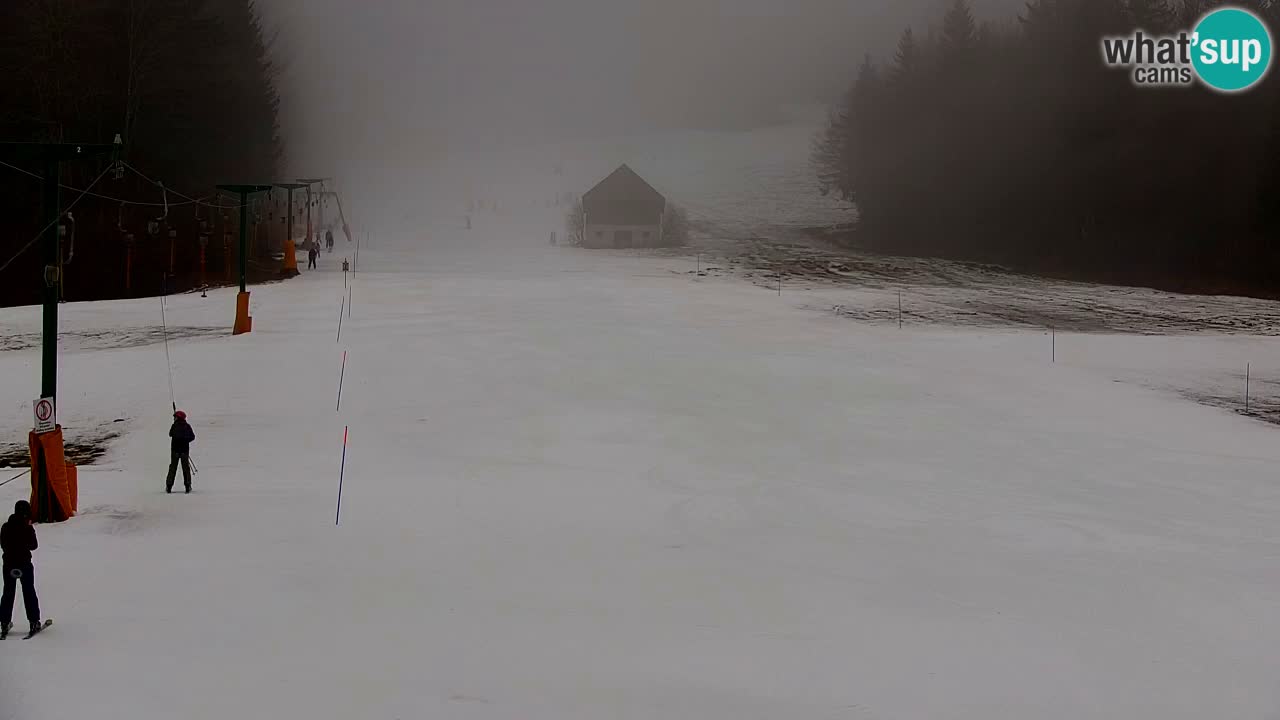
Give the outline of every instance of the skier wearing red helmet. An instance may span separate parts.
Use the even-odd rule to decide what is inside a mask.
[[[171,440],[171,460],[166,480],[166,492],[171,493],[174,482],[178,465],[181,461],[186,493],[191,493],[192,483],[190,463],[190,443],[195,440],[195,433],[186,420],[186,412],[176,409],[173,416],[174,420],[169,432]]]

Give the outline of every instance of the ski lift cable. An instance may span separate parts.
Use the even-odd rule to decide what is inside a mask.
[[[109,165],[91,184],[66,207],[58,212],[56,218],[44,227],[27,243],[23,246],[11,257],[0,266],[0,272],[2,272],[35,243],[51,228],[59,222],[64,214],[72,210],[104,176],[105,177],[113,168]]]
[[[165,295],[161,295],[161,307],[162,325],[166,363],[167,368],[172,411],[177,412],[173,380],[173,369],[168,342]],[[165,290],[167,294],[167,280],[165,286]]]
[[[163,203],[131,201],[120,198],[93,192],[65,184],[59,183],[59,188],[70,191],[82,193],[88,196],[110,201],[139,206],[148,206],[161,207]],[[0,161],[0,165],[9,168],[38,180],[44,181],[44,177],[22,168]],[[171,204],[171,206],[192,204],[188,202]],[[109,166],[108,170],[113,169]]]
[[[166,193],[166,200],[163,204],[167,207],[172,207],[192,204],[217,209],[240,209],[240,204],[228,205],[215,204],[207,202],[202,198],[195,198],[168,187],[161,181],[152,178],[127,162],[121,161],[121,165],[135,174],[142,179],[161,188],[162,192]],[[186,201],[181,203],[167,203],[167,194],[172,194]],[[161,205],[155,203],[149,205]]]
[[[195,204],[217,209],[239,209],[240,205],[225,205],[209,203],[201,199],[197,199],[175,191],[171,188],[166,188],[168,192],[181,197],[185,201],[176,203],[135,201],[93,192],[59,182],[59,188],[70,191],[84,193],[91,197],[129,205],[145,207],[177,207]],[[43,181],[43,176],[0,160],[0,165],[35,179]],[[164,187],[161,183],[153,180],[128,164],[124,163],[126,167],[147,181]]]
[[[2,482],[0,482],[0,486],[6,485],[11,482],[29,473],[31,469],[27,469],[12,477]]]
[[[182,198],[189,202],[181,204],[189,204],[193,203],[207,207],[219,209],[239,209],[241,205],[225,205],[208,203],[201,199],[194,198],[166,186],[161,182],[150,177],[127,162],[122,162],[123,166],[144,180],[165,189],[176,196]]]

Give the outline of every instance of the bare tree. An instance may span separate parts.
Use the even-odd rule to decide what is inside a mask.
[[[581,199],[576,199],[571,207],[567,212],[565,217],[567,245],[575,246],[581,246],[584,240],[585,235],[585,217]]]

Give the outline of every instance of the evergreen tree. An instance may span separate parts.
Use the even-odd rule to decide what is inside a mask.
[[[1173,29],[1173,13],[1166,0],[1128,0],[1126,8],[1129,20],[1136,28],[1152,34],[1165,33]]]
[[[955,0],[944,16],[942,27],[941,47],[944,61],[953,62],[966,59],[977,44],[977,27],[968,0]]]
[[[902,80],[907,77],[915,75],[921,68],[920,50],[916,42],[912,28],[908,26],[900,37],[894,59],[892,74],[895,80]]]
[[[875,143],[881,135],[881,128],[876,124],[881,112],[882,90],[881,74],[869,54],[864,60],[849,97],[846,149],[843,166],[845,170],[843,177],[845,181],[842,190],[846,200],[862,203],[872,201],[874,191],[871,186],[878,175],[878,162]]]
[[[1033,39],[1042,39],[1064,25],[1062,12],[1063,0],[1029,0],[1026,4],[1023,12],[1018,15],[1018,21],[1022,25],[1027,37]]]
[[[1188,28],[1219,0],[1189,0],[1176,6],[1151,0],[1029,0],[1013,28],[986,27],[976,32],[966,2],[949,5],[936,44],[905,33],[886,72],[878,75],[872,62],[864,63],[839,115],[848,137],[832,150],[858,212],[858,245],[896,252],[999,262],[1018,268],[1091,280],[1152,285],[1170,290],[1280,295],[1280,211],[1273,199],[1280,195],[1280,76],[1271,74],[1252,90],[1229,97],[1192,87],[1158,91],[1133,85],[1128,72],[1106,68],[1097,56],[1099,38],[1140,28],[1152,33]],[[1248,0],[1239,4],[1260,13],[1267,22],[1280,22],[1280,1]]]
[[[6,79],[5,100],[0,106],[0,136],[7,140],[110,142],[118,132],[125,141],[124,160],[168,187],[197,196],[213,195],[213,185],[244,179],[275,180],[282,155],[274,66],[268,38],[252,0],[62,0],[0,2],[0,71]],[[76,266],[68,268],[66,290],[69,300],[124,296],[125,232],[136,235],[130,295],[158,292],[168,269],[168,244],[147,232],[147,224],[161,213],[152,207],[125,205],[86,196],[76,207]],[[0,168],[0,194],[22,211],[0,213],[0,257],[10,256],[37,230],[31,207],[38,206],[38,183]],[[179,237],[171,290],[198,281],[198,225],[194,205],[175,206],[164,221]],[[129,172],[122,180],[104,179],[97,191],[136,202],[161,203],[161,191],[153,184]],[[63,177],[68,186],[84,186],[102,171],[101,160],[67,163]],[[38,285],[0,281],[0,304],[31,302],[38,297]],[[40,253],[26,253],[5,272],[16,277],[39,277]],[[208,268],[221,268],[224,259],[220,241],[207,247]],[[206,233],[210,220],[220,220],[220,213],[202,208]]]
[[[827,125],[814,140],[811,157],[824,194],[832,192],[846,202],[854,201],[860,186],[860,179],[872,176],[867,169],[870,162],[869,143],[874,141],[875,132],[873,120],[879,109],[877,105],[880,82],[879,72],[870,55],[866,55],[855,82],[829,114]]]
[[[840,196],[848,199],[845,190],[849,184],[846,177],[847,159],[850,152],[848,145],[850,130],[849,106],[852,102],[852,88],[839,103],[829,111],[826,128],[814,139],[811,149],[811,160],[820,182],[821,191],[824,195],[834,191]]]

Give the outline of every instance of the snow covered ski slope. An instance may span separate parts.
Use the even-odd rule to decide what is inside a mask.
[[[167,309],[177,397],[197,432],[195,493],[164,495],[169,405],[157,299],[64,306],[60,417],[71,439],[115,435],[101,461],[80,471],[81,517],[40,529],[36,584],[58,632],[0,648],[0,719],[305,718],[646,719],[662,718],[1257,719],[1280,714],[1280,572],[1280,450],[1275,427],[1112,377],[1103,359],[1123,356],[1128,367],[1193,372],[1219,339],[1199,335],[1184,367],[1174,338],[1060,336],[1056,364],[1042,332],[897,327],[856,323],[733,278],[690,278],[692,259],[636,257],[548,247],[543,232],[479,226],[470,233],[440,230],[426,249],[407,236],[363,251],[340,344],[335,338],[343,286],[339,251],[296,281],[253,288],[254,333],[230,338],[231,292],[171,297]],[[39,376],[38,348],[17,340],[0,353],[0,439],[22,442]],[[19,339],[40,330],[36,308],[3,309],[2,335]],[[1275,340],[1242,336],[1220,340],[1224,354],[1274,358]],[[333,525],[343,427],[350,426],[341,525]],[[341,413],[335,406],[342,351],[348,351]],[[21,481],[0,488],[3,505],[24,495]]]

